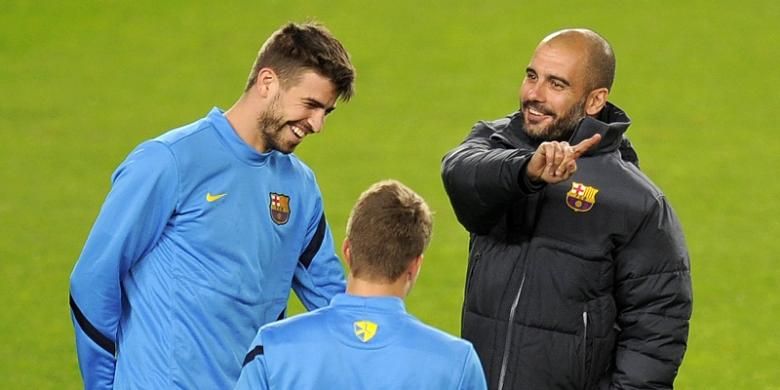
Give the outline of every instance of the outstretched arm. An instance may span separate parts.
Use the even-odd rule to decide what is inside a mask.
[[[510,203],[520,197],[529,195],[541,189],[544,184],[554,184],[568,179],[577,169],[576,160],[588,150],[600,142],[601,136],[597,134],[573,146],[565,142],[544,142],[535,150],[528,150],[511,148],[490,136],[496,132],[484,123],[478,123],[464,142],[445,156],[442,163],[442,176],[445,188],[458,219],[471,233],[485,234],[501,217]]]
[[[444,156],[442,163],[442,177],[444,186],[459,222],[470,232],[480,234],[486,233],[501,217],[512,200],[540,189],[533,186],[526,178],[524,170],[533,150],[524,150],[511,148],[492,138],[495,130],[483,123],[477,123],[464,142]]]

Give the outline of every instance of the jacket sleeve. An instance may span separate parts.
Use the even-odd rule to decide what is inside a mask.
[[[616,255],[616,283],[615,294],[618,311],[618,325],[621,329],[618,338],[614,371],[612,377],[612,388],[621,389],[671,389],[686,348],[690,317],[692,312],[692,293],[689,258],[681,227],[672,209],[661,195],[655,202],[631,240]]]
[[[172,156],[166,146],[156,142],[149,142],[137,147],[119,167],[112,176],[112,188],[105,201],[70,277],[70,299],[71,315],[74,326],[79,364],[85,389],[112,389],[116,360],[118,356],[116,348],[118,328],[122,311],[122,280],[130,268],[152,248],[161,234],[175,206],[177,178]]]
[[[234,389],[237,390],[264,390],[270,388],[265,370],[265,361],[264,356],[261,355],[256,357],[242,369],[237,383]]]
[[[487,386],[484,371],[476,352],[474,348],[470,344],[463,368],[461,382],[458,388],[462,390],[486,390]]]
[[[542,188],[531,184],[525,173],[526,165],[533,151],[507,148],[490,137],[495,131],[480,121],[472,130],[464,142],[444,156],[442,163],[442,180],[454,211],[460,223],[471,233],[480,234],[487,233],[500,219],[510,202],[517,197],[530,194]]]
[[[308,311],[321,307],[327,306],[334,295],[345,292],[346,286],[343,268],[340,261],[335,253],[333,238],[322,207],[322,199],[317,188],[316,207],[306,235],[307,244],[300,256],[295,271],[292,286],[295,292]]]
[[[237,390],[260,390],[269,389],[270,385],[268,381],[268,377],[262,339],[262,331],[260,331],[253,342],[250,350],[247,354],[244,360],[243,367],[236,385],[233,389]]]

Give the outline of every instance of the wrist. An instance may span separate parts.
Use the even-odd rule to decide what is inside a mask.
[[[527,171],[528,163],[526,163],[520,171],[519,179],[518,177],[519,184],[524,193],[531,193],[540,191],[547,183],[542,180],[541,175],[535,176]]]

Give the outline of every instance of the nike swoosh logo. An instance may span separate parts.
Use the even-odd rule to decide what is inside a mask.
[[[211,193],[207,192],[206,197],[207,202],[214,202],[226,196],[227,194],[228,193],[216,194],[212,195]]]

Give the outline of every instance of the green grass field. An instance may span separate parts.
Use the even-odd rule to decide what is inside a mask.
[[[437,214],[434,236],[419,283],[407,302],[410,310],[426,322],[458,334],[468,238],[453,216],[439,179],[439,158],[462,139],[476,120],[496,118],[517,108],[517,90],[534,46],[546,34],[561,27],[587,26],[604,34],[612,43],[618,57],[618,73],[611,100],[626,110],[635,122],[628,133],[639,151],[643,168],[666,193],[683,222],[692,258],[695,304],[688,352],[675,385],[681,389],[780,389],[780,293],[780,218],[778,173],[780,148],[776,119],[780,103],[778,1],[565,1],[429,2],[398,0],[390,2],[277,0],[230,2],[224,5],[201,1],[117,1],[41,2],[5,0],[0,13],[0,293],[0,389],[73,389],[81,387],[67,302],[69,274],[106,193],[112,170],[138,142],[202,116],[214,105],[227,109],[239,95],[258,47],[284,21],[314,18],[325,23],[348,47],[358,70],[357,96],[331,116],[324,134],[308,139],[298,153],[317,173],[336,240],[341,242],[347,213],[359,193],[375,180],[398,178],[425,196]]]

